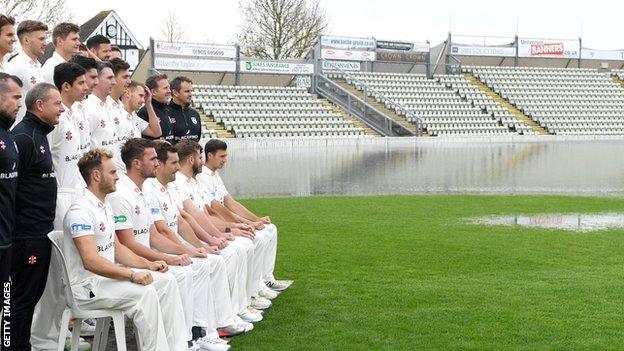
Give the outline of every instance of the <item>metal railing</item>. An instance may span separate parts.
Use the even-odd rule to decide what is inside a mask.
[[[351,114],[356,116],[360,119],[368,126],[382,135],[387,136],[414,136],[413,132],[368,104],[367,102],[343,88],[325,76],[318,74],[315,79],[316,91],[324,96],[333,103],[339,106]]]
[[[363,91],[363,102],[368,105],[368,99],[371,94],[376,98],[382,101],[383,104],[387,107],[394,110],[397,114],[401,114],[405,116],[407,120],[414,123],[418,134],[422,133],[422,124],[420,118],[407,108],[398,102],[376,89],[371,87],[363,81],[356,78],[347,71],[345,71],[337,67],[330,62],[326,61],[332,68],[332,70],[342,75],[347,82],[354,84],[357,89]],[[318,72],[322,72],[322,62],[318,62]],[[318,75],[328,78],[321,74]]]

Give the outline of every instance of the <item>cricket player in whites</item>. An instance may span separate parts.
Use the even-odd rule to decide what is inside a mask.
[[[244,223],[249,225],[256,229],[256,235],[264,236],[268,236],[269,240],[269,248],[263,262],[262,273],[262,279],[266,287],[263,286],[259,287],[259,295],[266,298],[274,297],[265,288],[267,287],[276,292],[280,292],[288,288],[293,282],[276,280],[273,274],[276,259],[277,247],[277,227],[271,223],[270,216],[259,217],[236,200],[227,190],[218,172],[218,171],[224,167],[227,161],[227,144],[223,141],[216,139],[212,139],[205,144],[204,151],[205,160],[203,171],[196,176],[197,180],[210,194],[214,199],[209,206],[225,221],[239,223]]]

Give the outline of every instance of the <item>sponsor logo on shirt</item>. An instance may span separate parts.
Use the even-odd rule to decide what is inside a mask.
[[[172,117],[169,116],[169,119],[172,124],[175,124],[176,123],[176,119]]]
[[[70,162],[78,160],[81,156],[81,154],[73,154],[75,155],[67,156],[65,158],[65,162]]]
[[[114,216],[114,219],[115,223],[125,223],[127,221],[127,217],[124,215],[117,215],[119,216]]]
[[[15,172],[5,173],[0,173],[0,179],[13,179],[18,177],[18,173],[16,170]]]
[[[110,242],[103,246],[99,245],[97,245],[97,248],[98,252],[103,252],[108,250],[114,246],[114,242]]]
[[[196,117],[191,117],[191,121],[195,124],[199,123],[198,122]]]
[[[140,235],[144,235],[149,233],[149,228],[142,228],[144,229],[137,230],[133,230],[133,232],[135,236]]]
[[[72,234],[73,233],[77,233],[90,231],[92,230],[92,226],[89,224],[77,223],[75,223],[70,226]]]
[[[152,215],[156,215],[159,214],[159,209],[157,208],[151,208],[151,213]]]

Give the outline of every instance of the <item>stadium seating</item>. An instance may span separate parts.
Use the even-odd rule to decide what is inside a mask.
[[[215,121],[234,133],[236,137],[299,137],[322,136],[364,136],[364,129],[354,126],[353,121],[348,121],[326,107],[304,88],[290,87],[196,85],[194,89],[194,100],[195,106],[203,110],[206,115],[211,115]]]
[[[527,67],[464,67],[463,71],[472,73],[477,78],[552,134],[573,135],[619,135],[624,134],[624,89],[613,81],[608,74],[601,73],[594,69]]]
[[[431,136],[448,135],[507,135],[521,133],[532,133],[527,127],[515,119],[466,80],[461,75],[442,75],[429,79],[423,74],[380,73],[374,72],[355,72],[347,74],[336,72],[327,72],[329,79],[344,79],[359,90],[364,91],[366,86],[366,94],[374,98],[408,119],[414,121],[419,118],[425,131]]]

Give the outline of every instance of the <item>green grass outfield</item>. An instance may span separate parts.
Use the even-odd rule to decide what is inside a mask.
[[[243,201],[254,211],[270,215],[280,229],[277,278],[296,280],[295,284],[275,300],[275,305],[251,333],[231,340],[234,350],[542,350],[589,350],[624,349],[624,230],[579,233],[554,230],[468,225],[465,218],[486,215],[624,211],[624,199],[579,197],[529,196],[426,195],[421,196],[329,197],[258,199]]]

